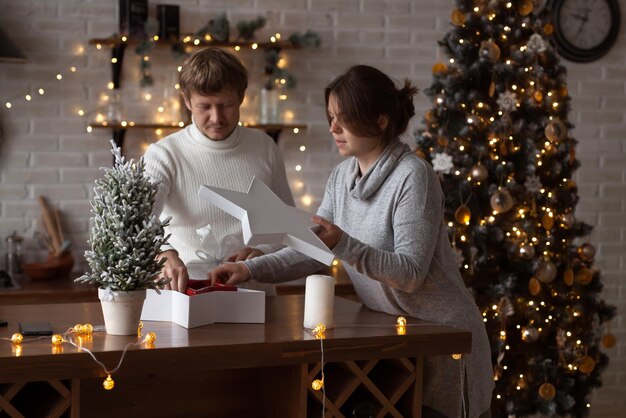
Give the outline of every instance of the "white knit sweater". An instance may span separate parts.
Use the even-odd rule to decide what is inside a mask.
[[[152,145],[145,152],[144,159],[148,175],[160,184],[154,210],[161,218],[172,217],[167,233],[171,234],[169,241],[172,247],[178,251],[180,259],[186,264],[198,259],[196,251],[201,249],[201,240],[195,230],[210,224],[218,243],[227,235],[235,234],[241,236],[241,224],[239,220],[198,197],[198,190],[201,185],[208,185],[243,192],[247,191],[253,176],[266,183],[286,204],[294,204],[287,180],[283,161],[277,146],[270,137],[261,131],[238,126],[229,137],[220,141],[211,140],[202,134],[194,123]]]

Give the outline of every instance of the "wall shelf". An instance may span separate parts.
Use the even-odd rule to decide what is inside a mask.
[[[158,40],[150,41],[159,46],[172,46],[179,44],[186,50],[211,46],[221,48],[248,49],[253,50],[274,51],[278,52],[283,49],[301,49],[302,47],[289,41],[279,40],[272,42],[240,41],[228,41],[224,42],[211,40],[206,36],[190,35],[181,35],[180,40]],[[121,74],[126,46],[140,44],[145,39],[128,38],[124,36],[111,36],[106,38],[94,38],[89,40],[89,44],[96,45],[99,50],[104,46],[111,48],[112,88],[120,89]],[[169,124],[139,123],[130,122],[126,123],[119,123],[95,122],[88,125],[94,129],[111,129],[115,143],[123,150],[123,145],[126,132],[130,129],[179,129],[183,127],[177,123]],[[296,131],[307,128],[305,124],[293,124],[271,123],[266,124],[254,123],[240,123],[244,126],[251,128],[263,130],[277,142],[282,131],[286,129],[292,129]]]

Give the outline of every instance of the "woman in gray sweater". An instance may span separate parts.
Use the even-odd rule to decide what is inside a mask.
[[[489,417],[491,394],[494,387],[489,343],[481,315],[458,270],[444,222],[444,198],[438,178],[430,165],[416,155],[397,138],[406,131],[409,120],[414,114],[413,97],[417,91],[407,79],[400,90],[390,78],[375,68],[360,65],[353,67],[330,83],[325,92],[328,119],[339,153],[348,158],[335,168],[328,181],[323,201],[313,221],[320,225],[319,236],[346,268],[357,294],[368,308],[394,315],[404,315],[472,331],[472,352],[461,361],[464,370],[460,371],[459,362],[448,356],[426,358],[424,364],[424,417]],[[234,284],[253,278],[258,281],[275,283],[305,276],[319,270],[320,263],[289,248],[277,252],[241,262],[224,264],[211,272],[212,280]]]

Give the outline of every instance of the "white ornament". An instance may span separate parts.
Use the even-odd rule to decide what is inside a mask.
[[[547,45],[545,41],[540,34],[534,34],[530,36],[530,37],[527,43],[527,50],[535,54],[541,53],[546,51]]]
[[[528,176],[524,184],[524,185],[528,191],[535,193],[539,191],[542,187],[541,179],[537,176],[533,175],[534,176]]]
[[[500,94],[497,100],[497,104],[498,104],[501,110],[508,113],[516,110],[517,104],[518,103],[517,98],[515,94],[508,90]]]
[[[441,172],[447,174],[454,166],[451,155],[444,153],[435,153],[433,157],[432,162],[433,167],[436,172]]]
[[[312,214],[286,204],[277,196],[260,180],[253,178],[247,193],[238,192],[204,185],[200,187],[198,194],[202,198],[240,220],[242,224],[244,242],[248,245],[267,244],[284,244],[327,265],[331,265],[334,255],[312,230],[320,226],[311,221]]]

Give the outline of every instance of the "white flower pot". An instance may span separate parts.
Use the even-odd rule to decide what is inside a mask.
[[[98,293],[102,308],[106,331],[110,335],[132,335],[137,333],[138,325],[139,324],[143,306],[146,295],[146,290],[126,291],[112,291],[99,288]]]

